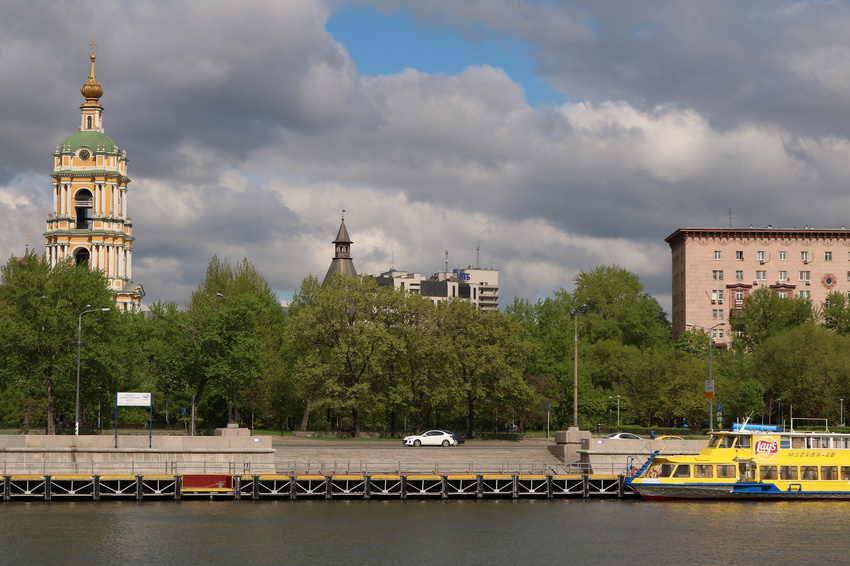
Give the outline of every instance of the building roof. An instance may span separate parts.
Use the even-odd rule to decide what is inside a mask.
[[[69,151],[74,152],[81,147],[86,147],[93,151],[102,151],[113,152],[118,150],[118,146],[112,139],[102,132],[94,130],[87,130],[77,132],[65,139],[60,147],[60,151]]]
[[[676,241],[689,236],[704,236],[715,237],[720,236],[750,238],[760,237],[764,238],[787,237],[809,237],[816,238],[829,237],[850,238],[850,231],[844,228],[838,229],[812,229],[807,227],[803,228],[775,228],[769,226],[765,228],[679,228],[666,238],[665,242],[671,245]]]

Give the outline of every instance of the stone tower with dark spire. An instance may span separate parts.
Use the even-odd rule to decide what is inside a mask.
[[[350,251],[352,242],[347,231],[344,220],[344,209],[343,215],[337,235],[333,242],[335,246],[335,254],[327,273],[323,281],[323,285],[328,282],[334,273],[339,273],[347,277],[355,278],[358,276],[353,264]]]

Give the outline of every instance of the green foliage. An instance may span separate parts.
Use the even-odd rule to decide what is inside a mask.
[[[23,406],[19,414],[25,423],[34,416],[31,410],[39,398],[45,399],[47,432],[54,432],[58,416],[63,415],[68,423],[73,423],[76,391],[76,362],[78,326],[82,328],[81,373],[86,378],[81,383],[81,398],[88,398],[98,388],[114,387],[113,374],[121,357],[116,355],[116,313],[98,312],[82,316],[84,311],[115,306],[102,274],[71,263],[61,263],[52,269],[44,257],[29,254],[23,258],[11,258],[2,269],[2,283],[0,287],[0,353],[5,361],[0,366],[0,382],[14,389]]]
[[[747,350],[752,350],[769,338],[787,329],[805,324],[814,320],[815,316],[812,303],[810,299],[798,297],[790,299],[786,298],[781,298],[775,290],[767,287],[761,287],[749,295],[744,301],[743,310],[734,313],[731,319],[731,329],[736,335],[736,347],[741,347]]]

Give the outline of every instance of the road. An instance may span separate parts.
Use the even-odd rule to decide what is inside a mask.
[[[278,472],[307,473],[470,473],[496,472],[542,473],[562,463],[549,452],[546,445],[554,440],[534,439],[515,442],[505,441],[468,441],[462,445],[450,447],[407,447],[402,445],[401,440],[329,440],[292,436],[272,436],[272,447],[276,449],[275,460]]]

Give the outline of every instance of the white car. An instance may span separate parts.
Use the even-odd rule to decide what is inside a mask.
[[[617,432],[619,433],[614,433],[610,434],[605,437],[607,439],[623,439],[638,440],[642,440],[641,437],[631,433]]]
[[[424,445],[443,446],[457,445],[457,442],[454,438],[453,434],[449,432],[440,430],[431,430],[421,434],[408,436],[403,438],[404,445],[409,446],[420,446]]]

